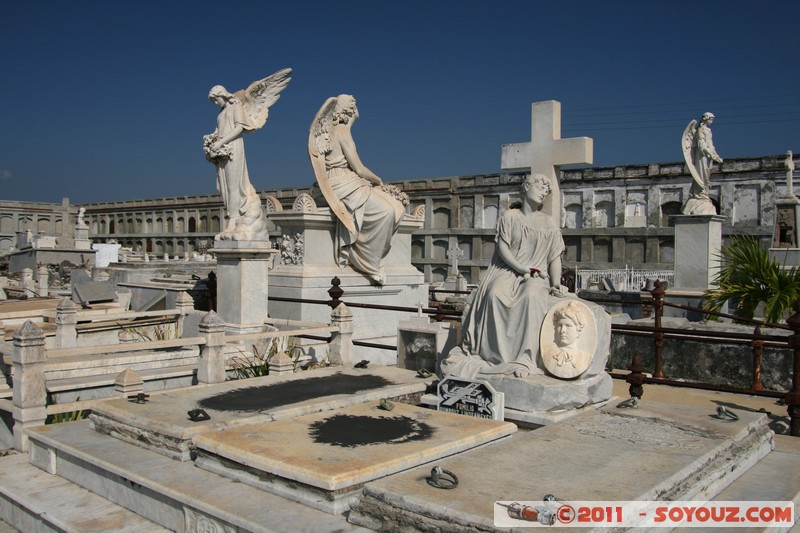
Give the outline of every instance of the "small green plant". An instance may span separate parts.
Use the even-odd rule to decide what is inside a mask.
[[[717,288],[705,291],[705,308],[718,312],[728,300],[738,301],[738,315],[744,318],[752,319],[759,304],[764,302],[764,316],[768,322],[778,323],[787,317],[794,301],[800,298],[800,269],[793,267],[785,270],[776,262],[770,259],[768,252],[753,238],[748,236],[736,238],[720,252],[721,268],[715,280]]]
[[[76,411],[71,411],[53,414],[46,417],[45,422],[46,425],[67,422],[79,421],[89,415],[89,411],[83,410],[74,410]],[[47,405],[56,405],[57,401],[51,400]],[[76,400],[77,401],[81,400],[79,396]]]
[[[256,377],[265,376],[269,374],[269,368],[268,357],[260,355],[257,348],[254,344],[252,347],[253,355],[251,356],[245,354],[231,358],[230,363],[235,375],[229,379],[235,380],[240,379],[246,379]]]
[[[230,360],[230,364],[234,372],[234,376],[230,379],[245,379],[249,378],[269,375],[270,360],[278,353],[286,352],[293,361],[293,369],[296,370],[299,365],[299,358],[306,352],[303,348],[297,345],[297,340],[293,337],[283,337],[279,338],[274,338],[270,341],[264,354],[260,354],[258,349],[254,344],[252,347],[253,356],[244,354],[234,357]]]
[[[151,327],[137,326],[123,326],[122,330],[128,334],[130,338],[137,339],[141,342],[159,341],[177,338],[177,329],[175,323],[163,323]]]

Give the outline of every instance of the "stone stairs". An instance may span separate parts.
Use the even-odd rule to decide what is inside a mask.
[[[226,479],[184,463],[174,461],[89,430],[85,421],[58,425],[57,437],[81,447],[94,443],[82,453],[75,447],[76,455],[70,461],[78,463],[80,459],[101,450],[108,472],[79,473],[75,482],[48,473],[30,464],[28,454],[14,454],[0,459],[0,516],[6,523],[0,529],[1,533],[68,531],[85,533],[113,531],[137,532],[186,531],[187,516],[175,511],[182,501],[188,502],[190,508],[201,507],[211,513],[221,513],[224,506],[237,528],[248,531],[299,532],[369,531],[345,521],[343,517],[336,517]],[[796,509],[800,508],[800,439],[778,435],[775,439],[775,449],[715,497],[713,501],[794,501]],[[169,482],[171,501],[156,504],[172,508],[173,527],[165,528],[84,488],[79,481],[98,487],[114,476],[119,486],[114,497],[122,502],[148,506],[146,497],[139,497],[136,492],[165,486],[164,479],[166,473],[174,482]],[[681,532],[708,532],[709,528],[679,528]],[[214,485],[221,488],[207,494],[201,488]],[[796,523],[789,533],[800,533],[800,523]],[[744,531],[740,528],[730,528],[731,532]],[[150,511],[156,516],[164,509]]]
[[[421,520],[411,524],[407,531],[419,530],[428,518],[441,510],[446,531],[474,531],[477,524],[492,532],[491,514],[480,510],[508,497],[538,499],[547,491],[566,497],[588,490],[607,499],[655,499],[654,487],[667,498],[694,499],[712,498],[716,501],[794,501],[796,511],[800,505],[800,439],[770,434],[765,425],[766,415],[743,411],[740,422],[725,424],[709,418],[708,410],[654,405],[623,414],[626,424],[639,417],[644,426],[636,441],[618,440],[621,428],[601,431],[600,420],[615,413],[586,413],[581,420],[517,433],[506,439],[438,460],[437,464],[457,472],[463,484],[451,492],[432,489],[423,482],[432,465],[426,463],[368,483],[351,520],[361,504],[363,520],[350,523],[345,515],[325,512],[215,472],[198,468],[193,460],[179,460],[92,429],[90,420],[44,426],[29,430],[31,453],[0,457],[0,519],[22,532],[49,531],[132,531],[308,532],[312,533],[365,532],[382,526],[374,518],[414,508]],[[290,420],[302,413],[340,409],[402,389],[395,387],[352,395],[321,397],[299,411],[297,405],[289,404],[259,413],[257,417]],[[681,435],[689,428],[715,428],[716,439],[727,442],[722,460],[715,461],[721,450],[711,441],[707,453],[697,447],[707,433],[690,431],[687,451],[670,446],[671,434]],[[672,462],[663,472],[682,472],[680,480],[692,480],[691,473],[704,470],[709,474],[681,492],[661,474],[634,485],[656,468],[656,461]],[[155,397],[148,405],[163,422],[170,423],[169,413],[182,416],[186,409],[178,395],[201,394],[201,388],[165,395],[170,400],[162,413]],[[378,509],[376,513],[363,512],[363,503],[384,505],[390,501],[400,502],[397,508]],[[673,419],[681,421],[662,436],[649,432]],[[211,412],[214,422],[228,428],[224,413]],[[473,522],[460,522],[455,517],[468,515]],[[778,531],[799,531],[798,524]],[[640,463],[629,463],[634,453]],[[240,386],[233,383],[218,388]],[[285,446],[298,446],[293,440]]]
[[[57,531],[86,533],[115,531],[128,533],[163,532],[168,530],[88,490],[60,477],[51,475],[30,464],[25,453],[2,458],[0,473],[0,514],[5,522],[0,529],[3,533],[13,530],[11,526],[24,533],[33,533]]]
[[[46,426],[31,432],[33,451],[30,457],[36,466],[27,465],[27,455],[14,456],[15,465],[3,466],[4,477],[21,465],[27,472],[36,471],[39,478],[49,478],[52,486],[71,486],[79,494],[87,493],[127,515],[141,517],[141,529],[121,529],[121,531],[239,531],[271,533],[295,532],[326,533],[340,531],[367,531],[347,523],[343,516],[334,516],[282,498],[196,467],[192,462],[180,462],[91,430],[89,420]],[[90,531],[64,517],[55,531]],[[77,502],[69,491],[57,499],[65,506],[78,506]],[[13,525],[25,531],[36,531],[17,521],[4,512],[2,516]],[[7,490],[16,486],[16,480],[0,478],[0,484]],[[59,473],[51,476],[35,466]],[[116,527],[104,527],[96,531],[116,531]]]

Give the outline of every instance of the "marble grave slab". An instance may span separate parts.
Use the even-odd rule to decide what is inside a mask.
[[[645,404],[636,409],[621,409],[611,406],[584,412],[566,420],[529,432],[521,432],[502,442],[440,461],[441,467],[455,473],[461,482],[456,490],[438,490],[424,483],[425,469],[418,468],[366,484],[348,519],[351,523],[379,531],[431,530],[508,531],[494,526],[494,501],[540,501],[547,493],[567,501],[598,501],[703,500],[712,498],[771,451],[773,439],[766,414],[738,411],[739,421],[717,418],[713,405],[709,409],[663,404]]]
[[[111,400],[98,405],[90,416],[96,430],[182,461],[190,460],[193,447],[192,440],[195,435],[241,425],[277,421],[386,398],[414,397],[424,392],[429,380],[423,380],[410,370],[378,366],[366,369],[333,367],[317,369],[281,376],[268,376],[204,386],[196,386],[151,394],[146,403],[139,404],[127,399]],[[203,409],[209,416],[209,420],[193,422],[188,415],[189,410]]]
[[[197,453],[196,466],[333,514],[343,513],[358,495],[364,483],[378,479],[504,438],[516,431],[515,424],[434,411],[430,409],[399,403],[390,410],[381,409],[377,401],[329,412],[316,413],[289,420],[243,426],[198,435],[193,438]]]

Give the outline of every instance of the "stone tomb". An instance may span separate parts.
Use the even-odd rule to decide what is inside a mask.
[[[342,514],[356,498],[365,483],[506,437],[516,431],[516,426],[510,423],[480,419],[435,411],[397,402],[391,410],[382,409],[377,401],[335,411],[313,414],[289,420],[244,426],[199,435],[193,438],[198,456],[196,463],[199,467],[332,514]]]
[[[269,376],[188,388],[152,396],[145,404],[138,404],[127,399],[111,400],[98,405],[90,416],[97,431],[181,461],[189,461],[194,447],[193,439],[200,434],[241,426],[289,419],[313,413],[343,408],[359,403],[387,398],[413,397],[422,393],[427,384],[413,372],[390,367],[378,367],[366,369],[328,367],[284,376]],[[210,421],[192,422],[186,413],[201,408],[210,416]]]
[[[329,208],[318,208],[310,195],[304,194],[297,198],[292,211],[274,211],[269,214],[270,221],[281,228],[280,254],[276,256],[274,268],[269,272],[269,294],[274,297],[330,300],[329,291],[333,277],[339,277],[343,291],[342,301],[392,306],[415,307],[421,302],[428,302],[428,285],[424,281],[424,275],[411,264],[411,233],[423,227],[424,215],[420,212],[404,216],[393,239],[391,250],[385,260],[386,282],[381,286],[373,286],[365,275],[348,267],[337,266],[334,248],[336,225]],[[409,315],[402,312],[351,307],[355,329],[354,340],[391,344],[396,343],[398,323]],[[272,301],[269,305],[270,317],[328,324],[330,320],[330,309],[324,305],[302,304],[291,302]],[[377,364],[396,364],[396,353],[392,351],[368,349],[355,346],[355,360],[366,359]]]
[[[581,413],[571,419],[529,432],[517,433],[509,440],[440,461],[438,465],[455,473],[460,481],[458,490],[438,490],[427,485],[425,478],[430,469],[422,467],[366,484],[358,502],[354,504],[348,519],[352,523],[379,531],[508,531],[494,526],[494,501],[540,501],[548,493],[566,501],[601,501],[704,500],[712,498],[771,451],[773,434],[767,425],[767,414],[738,411],[739,420],[719,419],[713,409],[662,404],[640,404],[640,409],[621,409],[611,406]]]

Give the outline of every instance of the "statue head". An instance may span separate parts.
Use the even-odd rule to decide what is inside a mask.
[[[232,95],[225,87],[220,85],[215,85],[210,91],[208,97],[212,102],[217,102],[217,98],[221,97],[225,99],[226,101],[230,99]]]
[[[703,114],[701,118],[701,122],[709,122],[713,121],[715,117],[713,113],[709,112],[707,112]]]
[[[539,184],[543,186],[547,189],[547,194],[550,194],[552,191],[552,187],[551,182],[549,178],[543,174],[531,174],[523,181],[521,185],[521,189],[524,195],[534,184]]]
[[[355,99],[352,95],[342,94],[337,97],[337,102],[334,111],[334,116],[339,123],[345,124],[349,123],[352,119],[358,118],[358,113]]]
[[[561,307],[554,312],[553,319],[556,336],[556,344],[561,347],[566,346],[573,345],[581,335],[586,323],[586,318],[582,309],[572,302],[570,302],[565,306]]]

